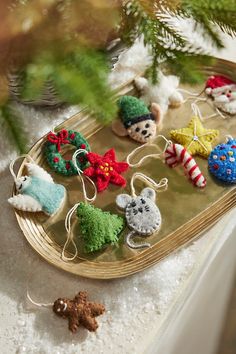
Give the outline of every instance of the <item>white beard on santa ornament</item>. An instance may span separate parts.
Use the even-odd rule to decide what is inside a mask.
[[[214,105],[221,110],[232,115],[236,114],[236,85],[229,85],[221,88],[214,89],[211,94],[214,102]]]

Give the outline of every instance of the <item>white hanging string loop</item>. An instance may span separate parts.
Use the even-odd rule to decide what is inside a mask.
[[[162,189],[164,192],[168,187],[168,179],[166,178],[162,178],[159,183],[156,182],[151,178],[142,173],[138,172],[136,173],[134,173],[131,179],[130,185],[131,189],[131,194],[134,198],[135,197],[137,196],[135,190],[134,184],[135,180],[139,180],[138,179],[145,182],[153,188],[153,189],[158,190]]]
[[[181,93],[185,93],[189,95],[191,98],[191,96],[196,97],[201,95],[202,93],[203,92],[198,93],[196,92],[192,92],[182,88],[177,88],[177,92],[178,91]]]
[[[65,228],[67,232],[67,239],[63,247],[61,255],[62,260],[66,261],[70,261],[74,260],[77,256],[78,254],[78,250],[75,242],[73,238],[73,235],[71,231],[71,219],[74,213],[78,207],[80,203],[76,203],[68,212],[65,219]],[[73,245],[75,252],[73,256],[71,257],[69,257],[65,256],[65,252],[67,248],[70,243]]]
[[[53,303],[39,303],[34,301],[29,294],[29,292],[27,288],[27,299],[34,305],[38,307],[42,307],[46,308],[51,307],[55,304]]]
[[[94,189],[94,194],[91,198],[89,197],[88,197],[86,188],[84,180],[82,176],[83,172],[78,166],[77,163],[77,158],[80,154],[84,153],[88,153],[87,150],[83,149],[80,149],[76,150],[72,157],[72,161],[78,173],[82,186],[83,194],[85,202],[87,202],[91,203],[96,199],[97,195],[97,189],[95,184],[92,180],[92,179],[87,176],[84,176],[93,187]]]
[[[213,109],[212,105],[209,100],[208,98],[198,98],[191,104],[191,108],[194,114],[198,116],[199,116],[200,120],[203,121],[217,116],[217,115],[221,116],[222,119],[226,119],[227,117],[216,107],[214,107],[214,108],[216,112],[210,115],[203,118],[203,117],[200,110],[199,106],[196,104],[199,102],[204,102],[208,104]]]
[[[137,163],[131,163],[130,161],[138,151],[139,151],[146,148],[144,147],[153,147],[157,149],[159,149],[158,145],[154,143],[147,143],[143,145],[139,146],[132,151],[131,152],[127,157],[126,160],[130,167],[138,167],[142,165],[144,161],[148,158],[161,158],[163,154],[167,148],[172,142],[170,140],[166,139],[166,137],[162,135],[158,135],[156,138],[156,139],[161,138],[165,141],[165,145],[162,151],[158,153],[145,155],[145,156],[140,159]]]
[[[31,163],[35,163],[35,162],[31,156],[27,154],[23,154],[19,156],[13,160],[11,162],[9,165],[9,169],[12,176],[15,182],[16,182],[17,178],[15,173],[14,170],[14,165],[16,161],[22,158],[24,158],[28,159]]]
[[[62,260],[67,261],[71,261],[75,259],[77,257],[78,253],[78,249],[75,242],[73,238],[73,234],[71,231],[71,220],[74,213],[77,209],[80,203],[76,203],[68,212],[65,219],[65,228],[67,232],[67,239],[63,247],[61,255]],[[81,182],[82,186],[83,195],[85,203],[91,203],[96,199],[97,195],[97,189],[95,184],[88,176],[84,176],[93,187],[94,189],[94,193],[92,197],[88,197],[84,179],[82,175],[83,171],[78,167],[77,162],[77,158],[80,154],[84,154],[88,153],[87,150],[83,149],[79,149],[77,150],[76,150],[72,157],[72,161],[78,173],[79,178]],[[71,257],[66,257],[65,252],[67,248],[70,243],[73,245],[75,251],[73,256]]]
[[[189,91],[185,89],[181,88],[177,88],[177,91],[181,93],[184,93],[188,95],[188,97],[186,97],[183,101],[183,103],[185,103],[190,100],[194,99],[202,94],[202,92],[198,93]]]

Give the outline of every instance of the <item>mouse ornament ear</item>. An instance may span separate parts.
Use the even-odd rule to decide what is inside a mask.
[[[151,111],[155,119],[156,123],[160,130],[162,128],[163,114],[163,113],[159,104],[156,103],[152,103],[151,106]]]
[[[156,193],[154,189],[147,187],[143,189],[140,195],[147,198],[152,200],[154,203],[156,199]]]
[[[118,121],[116,118],[116,120],[112,122],[112,130],[117,136],[124,137],[128,135],[128,132],[124,125],[120,119]]]
[[[125,209],[127,205],[131,200],[132,199],[130,195],[126,194],[121,194],[116,197],[116,203],[119,208],[123,210]]]

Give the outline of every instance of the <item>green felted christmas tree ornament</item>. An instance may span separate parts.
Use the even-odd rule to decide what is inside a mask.
[[[119,234],[120,234],[124,227],[125,223],[123,218],[109,212],[105,212],[100,209],[88,204],[80,203],[77,209],[77,215],[79,219],[81,233],[83,237],[84,243],[84,251],[87,253],[93,252],[102,249],[104,245],[114,243],[118,241]]]

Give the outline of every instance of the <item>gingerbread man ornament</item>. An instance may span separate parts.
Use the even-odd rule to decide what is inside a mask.
[[[88,296],[87,292],[83,292],[81,291],[75,296],[73,300],[66,298],[60,298],[55,301],[53,307],[53,311],[59,316],[64,318],[68,318],[69,322],[69,330],[75,333],[80,325],[83,325],[88,331],[94,332],[98,328],[98,324],[95,318],[105,312],[105,307],[101,304],[87,301],[87,296]]]

